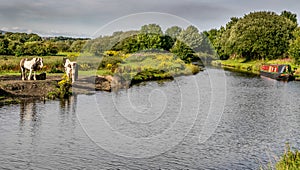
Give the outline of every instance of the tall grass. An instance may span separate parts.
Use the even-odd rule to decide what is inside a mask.
[[[300,168],[300,154],[299,150],[296,150],[292,151],[290,147],[289,143],[286,143],[284,152],[281,157],[276,156],[270,157],[269,163],[267,165],[263,165],[261,164],[259,168],[261,170],[299,170]]]
[[[289,144],[286,144],[285,151],[283,155],[280,159],[276,164],[276,170],[299,170],[300,168],[300,152],[298,150],[292,151]]]

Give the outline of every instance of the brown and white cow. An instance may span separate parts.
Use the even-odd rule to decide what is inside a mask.
[[[26,71],[28,70],[30,71],[28,76],[28,80],[32,79],[31,78],[32,70],[34,73],[33,79],[36,80],[36,72],[37,70],[42,68],[43,66],[43,60],[40,56],[39,58],[34,58],[30,60],[29,60],[26,58],[21,60],[20,62],[21,74],[22,80],[25,80],[26,78]]]

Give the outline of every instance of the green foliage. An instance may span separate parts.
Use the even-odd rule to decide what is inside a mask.
[[[153,52],[172,51],[182,59],[187,62],[191,62],[199,57],[195,57],[193,49],[198,50],[203,53],[208,53],[213,54],[213,50],[211,50],[209,42],[203,43],[203,35],[199,33],[198,29],[194,26],[190,26],[183,30],[180,27],[176,26],[167,29],[165,35],[163,35],[160,26],[156,24],[149,24],[141,27],[141,31],[116,32],[111,36],[106,36],[97,38],[87,43],[83,51],[89,52],[97,56],[101,56],[104,52],[109,50],[118,51],[124,54],[127,54],[139,52],[145,52],[149,51]],[[117,58],[104,57],[100,68],[105,68],[108,64],[112,64],[112,68],[114,68],[114,62]],[[179,41],[176,44],[175,41]],[[119,61],[115,62],[119,64]],[[124,56],[119,56],[122,58]]]
[[[246,58],[247,60],[258,59],[271,59],[282,58],[286,57],[286,53],[289,45],[289,41],[292,37],[292,31],[296,28],[296,24],[290,20],[276,14],[272,12],[266,12],[257,12],[251,13],[247,15],[240,19],[233,19],[230,23],[226,25],[226,30],[222,33],[221,37],[218,41],[220,42],[221,50],[225,53],[221,55],[233,56],[240,58]]]
[[[106,51],[113,49],[115,49],[115,46],[125,41],[126,38],[131,37],[138,34],[140,32],[138,31],[129,31],[125,32],[116,32],[111,36],[101,36],[93,40],[87,42],[84,47],[83,50],[84,52],[88,52],[98,56],[103,54]],[[121,47],[116,47],[116,49],[120,48]]]
[[[298,27],[293,33],[294,37],[295,37],[291,42],[289,46],[289,48],[288,52],[290,56],[294,59],[297,64],[300,64],[300,27]]]
[[[190,63],[188,64],[186,64],[186,70],[185,68],[186,73],[191,74],[196,74],[200,71],[200,67],[197,66]]]
[[[175,40],[176,40],[176,39],[182,31],[182,28],[181,28],[177,26],[173,26],[169,28],[165,31],[165,35],[169,36]]]
[[[171,37],[157,34],[150,33],[144,34],[146,33],[140,33],[140,34],[129,37],[125,39],[119,43],[115,45],[112,49],[113,50],[122,51],[125,53],[132,53],[145,50],[158,49],[160,49],[168,51],[170,50],[174,43],[173,39]]]
[[[276,164],[276,169],[279,170],[296,170],[300,169],[300,152],[297,150],[294,151],[294,152],[290,150],[290,146],[287,143],[284,155],[281,158]]]
[[[83,63],[79,65],[80,70],[85,71],[87,71],[91,69],[91,66],[87,63]]]
[[[297,15],[285,10],[281,13],[280,17],[281,16],[286,17],[288,19],[297,24]]]
[[[300,37],[298,37],[290,44],[289,51],[288,51],[290,56],[292,56],[294,58],[296,63],[299,64],[300,64]]]
[[[105,55],[104,55],[98,68],[99,69],[104,69],[109,65],[110,65],[110,69],[113,71],[118,65],[118,64],[122,62],[122,60],[120,56],[118,55],[113,56]]]
[[[140,72],[133,76],[132,81],[131,79],[131,84],[135,84],[140,82],[152,80],[156,80],[167,79],[167,78],[171,79],[174,78],[170,75],[166,73],[162,70],[160,70],[149,68],[150,69],[146,69]]]
[[[124,78],[127,81],[131,80],[133,84],[138,82],[150,80],[168,79],[174,77],[172,76],[185,75],[195,74],[200,71],[199,67],[191,64],[185,64],[185,62],[172,53],[136,53],[131,55],[122,61],[124,62],[119,64],[117,68],[115,69],[114,74]]]
[[[202,35],[201,35],[196,27],[191,25],[192,26],[188,26],[184,31],[183,29],[179,35],[178,35],[177,39],[184,43],[192,49],[197,52],[201,52],[201,46],[203,39]]]
[[[221,37],[222,37],[224,32],[225,32],[225,28],[223,27],[222,26],[219,30],[215,29],[209,30],[211,31],[204,32],[204,36],[205,34],[206,36],[212,45],[214,49],[217,54],[218,56],[219,54],[220,59],[228,59],[229,57],[230,56],[226,53],[225,52],[222,44]]]
[[[141,27],[140,32],[142,34],[155,34],[162,35],[163,33],[160,26],[156,24],[147,24],[149,25],[145,25]]]
[[[67,98],[72,95],[72,92],[70,90],[72,86],[71,81],[68,77],[69,76],[65,75],[62,78],[62,80],[58,82],[58,86],[57,88],[54,92],[50,92],[47,94],[47,98],[53,99],[57,98],[61,98],[62,99]]]
[[[187,45],[179,40],[177,40],[171,50],[171,52],[178,56],[180,59],[188,63],[195,59],[196,59],[196,58],[193,53],[195,52]]]
[[[78,41],[74,41],[70,47],[70,51],[75,52],[81,52],[81,51],[83,48],[86,42],[85,40],[76,40]]]
[[[80,52],[87,40],[88,39],[79,39],[63,37],[59,38],[53,37],[55,38],[43,38],[39,36],[36,34],[16,33],[6,32],[4,35],[0,36],[0,55],[13,55],[17,56],[32,55],[43,56],[52,55],[56,55],[58,51],[71,52]]]

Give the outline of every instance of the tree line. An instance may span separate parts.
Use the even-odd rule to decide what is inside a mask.
[[[156,24],[148,24],[141,27],[140,30],[133,31],[119,32],[115,32],[110,36],[105,36],[97,38],[88,42],[85,47],[84,51],[92,53],[96,55],[100,55],[104,53],[103,52],[108,50],[121,51],[124,53],[134,53],[142,51],[151,51],[170,52],[175,54],[179,57],[185,62],[189,62],[200,59],[194,54],[197,52],[212,52],[208,43],[205,43],[206,40],[204,36],[196,27],[191,25],[184,29],[177,26],[173,26],[167,29],[164,33],[160,26]]]
[[[0,54],[5,55],[14,55],[18,56],[25,55],[54,55],[58,52],[88,52],[97,55],[103,55],[104,52],[110,50],[121,51],[124,53],[131,53],[148,50],[158,50],[171,52],[175,54],[185,61],[188,62],[199,59],[199,55],[219,56],[221,59],[236,58],[243,58],[246,60],[268,60],[292,57],[296,62],[300,63],[300,29],[297,23],[297,15],[285,10],[280,15],[273,12],[263,11],[252,12],[240,18],[232,17],[228,23],[218,29],[212,29],[208,31],[200,32],[196,27],[191,25],[184,29],[177,26],[173,26],[163,31],[159,25],[155,24],[149,24],[142,26],[139,30],[123,31],[114,32],[111,36],[101,36],[92,40],[63,37],[42,38],[36,34],[16,33],[7,32],[4,34],[0,35]]]
[[[18,33],[6,32],[0,35],[0,55],[11,55],[18,56],[31,55],[44,56],[51,55],[55,55],[59,52],[80,52],[84,45],[88,39],[84,38],[57,37],[49,37],[43,38],[36,34],[32,33],[28,34],[26,33]]]
[[[259,12],[252,12],[241,18],[233,17],[231,19],[223,28],[223,26],[219,29],[213,29],[204,32],[210,41],[219,57],[222,59],[235,58],[244,58],[246,61],[251,60],[267,60],[287,58],[289,57],[294,58],[296,62],[299,62],[300,56],[300,30],[297,23],[297,15],[285,10],[279,15],[273,12],[261,11]]]

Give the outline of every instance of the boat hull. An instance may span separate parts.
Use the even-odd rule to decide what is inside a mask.
[[[267,77],[281,81],[290,81],[294,80],[294,76],[291,74],[286,74],[274,73],[270,72],[260,71],[260,75],[266,77]]]

